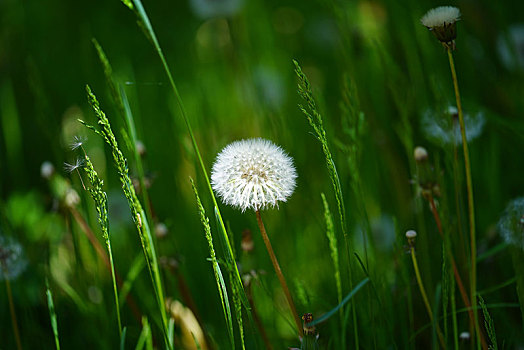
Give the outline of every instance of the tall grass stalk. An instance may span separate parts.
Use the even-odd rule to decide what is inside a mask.
[[[167,318],[163,290],[156,253],[149,225],[144,211],[135,191],[129,175],[127,162],[120,149],[109,122],[105,114],[101,109],[95,95],[91,91],[90,87],[86,86],[87,93],[89,102],[94,112],[97,117],[100,130],[80,120],[81,123],[102,137],[110,147],[119,176],[123,191],[127,200],[132,213],[133,220],[138,231],[156,298],[160,314],[164,341],[167,348],[172,349],[172,344],[169,342]]]
[[[299,105],[300,109],[306,117],[322,147],[337,203],[341,228],[345,243],[348,262],[349,283],[350,289],[353,289],[352,272],[352,268],[349,239],[347,231],[345,208],[340,181],[332,155],[328,145],[326,133],[323,124],[322,116],[318,110],[316,105],[311,86],[307,77],[303,72],[298,62],[293,60],[295,67],[295,72],[299,79],[298,92],[305,102],[306,106]],[[352,317],[352,321],[354,333],[355,348],[359,349],[359,343],[358,324],[354,299],[351,300]]]
[[[324,193],[321,193],[321,196],[324,207],[324,217],[326,224],[326,235],[328,239],[331,255],[332,261],[333,259],[334,271],[335,271],[334,276],[336,284],[338,304],[342,303],[342,288],[340,270],[339,264],[338,243],[336,238],[332,214],[331,213]],[[342,307],[339,311],[340,320],[340,324],[342,327],[344,317],[343,310]],[[345,342],[344,330],[342,328],[342,334],[341,341],[342,339],[341,347],[344,348],[346,347]]]
[[[125,5],[134,12],[137,17],[139,25],[148,39],[153,45],[156,52],[159,57],[172,89],[192,142],[193,148],[195,152],[210,195],[212,199],[216,215],[218,219],[219,231],[222,232],[223,240],[225,242],[226,260],[231,266],[236,266],[233,256],[231,244],[227,235],[225,225],[220,212],[216,198],[212,189],[208,174],[205,166],[197,143],[187,114],[183,103],[172,75],[164,55],[150,21],[144,8],[140,0],[121,0]],[[240,274],[237,268],[235,267],[234,272],[236,287],[240,293],[243,306],[248,314],[248,317],[251,318],[250,308],[246,293],[245,292]],[[173,120],[176,117],[172,115]]]
[[[304,335],[302,323],[298,314],[290,292],[275,254],[266,231],[259,209],[255,211],[258,225],[264,242],[272,263],[276,273],[285,295],[292,314],[297,327],[297,331],[300,338],[302,338]]]
[[[11,318],[14,336],[15,338],[17,349],[20,350],[22,349],[20,334],[17,320],[16,313],[13,301],[12,292],[10,284],[9,277],[5,271],[4,270],[4,266],[0,266],[1,270],[2,268],[2,273],[4,273],[4,277],[8,299]]]
[[[419,269],[414,246],[412,244],[410,248],[410,253],[413,265],[418,286],[425,306],[429,317],[431,322],[433,323],[435,328],[442,348],[445,349],[446,347],[444,338],[439,326],[433,315],[432,309],[429,302],[422,280]]]
[[[58,329],[57,320],[53,299],[52,294],[47,278],[46,279],[46,293],[49,313],[50,315],[50,320],[53,332],[55,343],[56,350],[60,350],[60,346],[58,334]]]
[[[453,82],[458,114],[461,133],[465,165],[466,181],[468,204],[468,213],[470,233],[470,249],[471,259],[470,266],[471,270],[470,275],[470,285],[471,305],[477,305],[476,285],[477,285],[476,239],[475,222],[475,214],[471,173],[471,168],[466,133],[462,107],[455,66],[452,52],[452,48],[448,47],[447,51],[452,78]],[[474,318],[474,322],[476,337],[479,349],[481,345],[481,333],[479,325],[477,308],[473,307]]]
[[[190,178],[191,185],[196,198],[197,206],[202,224],[204,228],[205,235],[208,243],[213,270],[222,305],[222,309],[225,319],[229,337],[231,344],[231,348],[235,350],[235,344],[234,337],[232,316],[227,291],[221,270],[217,260],[209,223],[209,218],[205,215],[205,210],[202,204],[196,187],[192,178]],[[242,345],[244,349],[243,340]]]
[[[103,182],[99,177],[89,157],[82,146],[82,150],[84,153],[85,165],[84,169],[90,182],[93,187],[86,187],[86,189],[90,194],[94,201],[98,215],[98,219],[102,232],[103,237],[107,248],[109,259],[112,280],[114,297],[116,309],[119,334],[122,338],[122,325],[121,321],[120,308],[117,285],[115,270],[111,245],[109,234],[109,226],[108,211],[107,194],[102,190],[103,186]]]

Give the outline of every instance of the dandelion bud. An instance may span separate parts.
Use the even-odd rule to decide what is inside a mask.
[[[427,150],[423,147],[417,146],[414,151],[414,157],[416,162],[419,163],[426,161],[428,158],[428,154]]]
[[[408,240],[408,243],[410,247],[413,247],[415,242],[415,239],[417,235],[417,232],[414,230],[408,230],[405,235]]]
[[[458,8],[450,6],[442,6],[429,10],[421,19],[421,23],[430,30],[443,45],[444,47],[455,50],[456,27],[456,23],[460,18],[461,14]]]
[[[163,223],[157,223],[155,226],[155,231],[156,237],[160,239],[166,237],[168,233],[168,229],[166,225]]]
[[[80,198],[78,194],[74,189],[70,188],[69,188],[66,193],[64,199],[65,205],[70,208],[74,207],[80,203]]]
[[[52,163],[48,161],[46,161],[41,164],[40,173],[43,179],[49,180],[55,172],[55,169]]]
[[[146,154],[146,148],[143,142],[139,140],[137,140],[135,144],[136,150],[140,157],[144,157]]]
[[[469,341],[470,337],[470,333],[468,332],[461,332],[459,336],[460,340],[464,342],[467,341]]]

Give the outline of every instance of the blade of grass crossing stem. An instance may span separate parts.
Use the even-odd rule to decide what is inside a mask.
[[[176,85],[168,65],[155,34],[146,12],[140,0],[132,0],[132,4],[129,0],[120,0],[135,13],[138,19],[138,23],[146,36],[152,43],[162,63],[165,72],[168,78],[185,123],[193,145],[194,150],[196,155],[214,205],[215,212],[219,219],[218,223],[224,238],[226,250],[226,258],[229,263],[234,263],[231,245],[227,236],[225,225],[220,213],[217,201],[213,191],[211,185],[203,160],[184,106]],[[242,297],[241,299],[250,319],[251,319],[250,309],[246,293],[243,286],[241,277],[237,269],[235,269],[235,282]],[[172,115],[173,119],[176,116]]]
[[[50,316],[50,320],[54,336],[55,344],[57,350],[60,350],[60,346],[58,334],[57,318],[56,316],[54,304],[52,294],[47,278],[46,279],[46,292],[49,312]]]
[[[120,149],[109,122],[105,114],[100,108],[98,101],[88,85],[86,88],[89,102],[94,112],[97,117],[100,130],[80,120],[80,122],[93,131],[104,138],[105,142],[110,146],[114,161],[118,171],[122,188],[132,213],[133,220],[137,229],[150,275],[158,306],[161,316],[163,336],[166,347],[172,350],[172,344],[169,342],[167,330],[168,326],[162,285],[156,253],[149,225],[144,211],[135,191],[129,175],[127,161]]]
[[[131,138],[132,149],[136,166],[142,195],[148,217],[148,219],[152,219],[152,213],[150,205],[148,192],[145,185],[145,177],[141,158],[136,147],[137,141],[137,135],[133,116],[124,89],[120,86],[118,86],[113,77],[113,70],[107,57],[101,46],[94,37],[92,41],[104,70],[104,74],[114,102],[121,116],[125,120],[129,134]]]
[[[350,300],[351,300],[356,293],[367,283],[368,283],[370,278],[366,277],[348,294],[344,298],[341,303],[340,303],[335,307],[334,308],[312,322],[306,325],[310,327],[320,323],[328,319]]]
[[[221,270],[216,257],[209,222],[209,218],[205,215],[205,210],[202,204],[196,187],[192,178],[190,178],[191,185],[196,198],[199,213],[202,225],[203,225],[206,238],[208,242],[212,265],[221,301],[223,313],[225,318],[232,349],[235,349],[232,316],[229,303],[227,291]]]
[[[347,233],[345,212],[345,208],[340,181],[332,155],[328,145],[326,134],[323,124],[322,116],[318,110],[308,78],[303,72],[298,62],[293,60],[295,67],[295,72],[299,79],[298,92],[306,103],[306,106],[299,105],[300,109],[306,117],[310,125],[314,130],[316,138],[320,141],[325,158],[328,171],[337,203],[341,227],[347,252],[349,280],[350,289],[353,289],[352,274],[352,267],[350,250],[349,245],[349,238]],[[352,314],[354,334],[355,348],[359,349],[359,340],[358,327],[355,304],[352,300]]]

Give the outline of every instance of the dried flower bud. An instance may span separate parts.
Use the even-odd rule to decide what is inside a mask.
[[[303,329],[304,333],[304,335],[312,335],[316,333],[316,329],[315,326],[309,326],[307,325],[313,321],[313,316],[311,313],[307,313],[302,316],[302,320],[304,321]]]
[[[248,253],[252,251],[254,248],[254,242],[252,236],[252,232],[248,229],[247,229],[242,232],[242,236],[241,245],[242,250]]]

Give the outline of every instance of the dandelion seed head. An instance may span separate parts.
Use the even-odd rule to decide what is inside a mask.
[[[522,23],[512,25],[504,32],[499,34],[496,43],[498,53],[501,60],[505,67],[509,70],[524,70],[524,24]]]
[[[87,138],[83,136],[74,136],[73,141],[70,145],[71,150],[75,150],[78,148],[82,147],[83,145],[87,140]]]
[[[255,210],[263,209],[276,206],[279,200],[285,202],[295,189],[297,173],[294,167],[292,158],[285,153],[280,147],[267,140],[258,138],[233,142],[225,147],[218,155],[212,169],[211,180],[212,186],[224,203],[244,211],[249,208]]]
[[[27,262],[24,256],[23,249],[21,245],[13,239],[4,236],[0,236],[0,280],[8,279],[11,280],[16,279],[25,269],[27,265]]]
[[[457,108],[454,106],[449,106],[442,110],[427,109],[422,115],[421,124],[422,130],[428,139],[441,146],[454,143],[460,145],[462,141]],[[469,143],[481,135],[485,125],[486,119],[482,110],[471,114],[467,113],[463,114],[466,131],[466,137]]]
[[[421,23],[431,31],[446,47],[455,48],[454,41],[456,37],[456,23],[460,18],[461,14],[458,8],[451,6],[441,6],[430,10],[420,19]]]
[[[78,194],[74,189],[70,188],[69,188],[66,193],[64,199],[65,205],[70,208],[72,208],[79,204],[80,202],[80,198]]]
[[[519,197],[509,203],[505,210],[504,214],[499,221],[497,225],[498,230],[505,241],[507,243],[523,250],[524,252],[524,197]]]
[[[421,18],[421,22],[425,27],[431,28],[443,26],[452,24],[456,22],[460,19],[461,14],[459,9],[455,7],[451,6],[442,6],[435,8],[431,9]]]
[[[64,170],[69,173],[70,173],[78,169],[83,167],[85,164],[85,160],[82,158],[77,158],[75,162],[76,163],[69,164],[71,163],[64,163]]]
[[[459,337],[461,341],[466,341],[470,339],[470,333],[465,331],[460,333]]]

